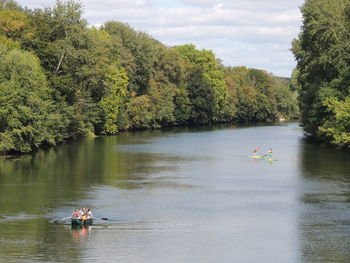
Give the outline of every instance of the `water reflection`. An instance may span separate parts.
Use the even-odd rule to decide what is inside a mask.
[[[92,226],[82,226],[72,225],[70,228],[74,242],[79,243],[83,242],[84,241],[89,238],[91,234]]]
[[[300,209],[300,221],[301,245],[303,262],[350,262],[350,158],[350,154],[345,152],[318,146],[310,142],[305,141],[302,145],[300,165],[302,178],[300,188],[299,186],[301,204]]]
[[[74,142],[46,150],[41,150],[31,155],[18,156],[18,158],[9,160],[4,158],[0,159],[0,206],[1,216],[15,216],[21,214],[39,214],[44,215],[51,211],[63,206],[68,202],[75,206],[81,206],[80,200],[93,198],[93,187],[97,185],[111,185],[123,189],[135,189],[147,184],[151,186],[154,182],[149,180],[149,176],[165,171],[171,171],[177,169],[173,162],[174,157],[164,154],[152,155],[144,153],[129,153],[112,150],[115,145],[134,144],[133,135],[125,135]],[[161,185],[173,183],[163,178]],[[178,162],[184,161],[179,157]],[[147,139],[147,134],[142,137]],[[141,138],[137,138],[138,143]]]
[[[24,220],[16,220],[4,223],[0,223],[1,232],[0,241],[0,246],[1,262],[77,262],[79,257],[80,252],[79,247],[75,246],[70,234],[63,229],[66,226],[53,224],[42,218],[35,218],[37,219]]]
[[[114,149],[118,145],[138,145],[146,143],[154,135],[154,131],[138,134],[124,134],[120,136],[107,137],[73,142],[53,148],[40,150],[33,154],[0,159],[0,257],[6,262],[15,262],[22,259],[34,262],[38,261],[73,262],[81,258],[79,244],[91,238],[91,228],[73,229],[69,227],[67,232],[67,225],[57,225],[52,223],[56,220],[69,216],[73,208],[85,206],[102,210],[96,212],[98,217],[121,218],[120,214],[114,215],[115,211],[110,209],[120,202],[129,202],[123,199],[117,200],[115,196],[119,193],[116,189],[120,189],[120,193],[127,190],[162,188],[176,189],[183,188],[190,188],[191,185],[176,182],[173,176],[157,176],[161,172],[170,173],[176,170],[176,162],[186,161],[182,158],[165,154],[154,154],[118,151]],[[108,212],[103,208],[108,205]],[[64,250],[64,255],[57,255]]]

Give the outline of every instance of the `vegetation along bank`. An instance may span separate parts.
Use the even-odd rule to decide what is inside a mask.
[[[11,0],[1,0],[0,11],[0,152],[30,152],[42,145],[55,145],[66,140],[95,135],[111,135],[126,130],[152,128],[180,125],[203,124],[221,122],[273,121],[282,118],[291,118],[298,114],[295,90],[286,79],[276,77],[262,70],[239,67],[225,67],[211,50],[199,50],[192,44],[170,47],[164,45],[144,32],[137,32],[127,24],[111,20],[98,27],[88,27],[87,21],[82,18],[82,4],[72,1],[57,1],[55,6],[38,9],[23,8]]]
[[[293,81],[299,89],[299,101],[301,114],[301,118],[306,134],[322,142],[333,145],[339,148],[350,150],[350,0],[306,0],[301,9],[303,16],[303,26],[298,38],[293,41],[293,50],[297,63],[297,67],[293,74]]]

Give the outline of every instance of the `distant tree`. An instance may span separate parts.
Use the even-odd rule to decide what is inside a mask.
[[[133,93],[131,98],[127,105],[127,111],[126,111],[128,122],[126,126],[126,128],[130,128],[139,129],[149,128],[151,123],[153,122],[152,109],[152,108],[149,96],[147,95],[136,96],[136,95],[137,94]]]
[[[130,92],[135,92],[139,95],[143,95],[148,93],[150,86],[150,81],[152,77],[152,69],[156,54],[157,47],[160,43],[145,33],[136,31],[127,24],[119,22],[111,21],[106,23],[100,28],[110,34],[121,39],[122,45],[122,50],[120,50],[121,62],[126,68],[129,76],[129,88]]]
[[[231,95],[233,105],[235,105],[236,119],[239,121],[257,121],[261,122],[268,121],[273,121],[280,118],[292,118],[298,116],[298,111],[296,98],[297,94],[290,89],[290,81],[276,77],[262,70],[252,69],[244,67],[236,67],[232,68],[228,67],[224,71]]]
[[[201,76],[193,76],[202,84],[207,88],[204,88],[190,80],[190,86],[188,87],[190,99],[195,97],[195,103],[192,99],[193,120],[202,122],[209,118],[207,121],[213,121],[215,122],[226,121],[232,117],[233,113],[230,103],[229,92],[225,81],[225,77],[213,52],[205,50],[198,50],[192,45],[184,45],[176,47],[176,48],[184,58],[188,60],[193,66],[192,74],[201,74]],[[201,91],[197,92],[202,95],[202,97],[195,95],[195,88],[207,90],[211,91],[206,95]],[[197,112],[205,108],[206,113]],[[198,119],[198,115],[202,115],[202,117]],[[202,80],[197,79],[202,77]]]
[[[207,123],[211,122],[214,111],[214,91],[212,87],[208,81],[203,75],[203,70],[198,65],[192,68],[190,73],[188,77],[187,84],[188,95],[190,102],[191,109],[192,109],[190,117],[190,121],[193,123]]]
[[[109,93],[104,96],[99,103],[100,110],[99,111],[101,123],[101,127],[97,127],[97,133],[102,134],[116,134],[120,129],[124,129],[124,123],[122,119],[125,112],[124,106],[126,102],[128,82],[128,78],[124,69],[115,66],[110,73],[106,79],[106,83],[109,88]]]

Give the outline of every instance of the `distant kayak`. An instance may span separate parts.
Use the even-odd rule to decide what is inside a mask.
[[[278,160],[268,156],[248,156],[249,158],[253,158],[258,159],[272,161],[276,161]]]

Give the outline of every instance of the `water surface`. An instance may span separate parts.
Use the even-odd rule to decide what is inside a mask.
[[[39,151],[34,154],[0,160],[0,262],[241,262],[350,262],[350,154],[312,144],[304,140],[300,127],[295,122],[281,125],[261,126],[230,126],[138,132],[67,143],[54,148]],[[69,216],[75,207],[91,207],[96,219],[94,226],[86,229],[73,229],[64,221],[57,225],[54,221]],[[256,145],[265,152],[272,146],[276,162],[248,158]]]

